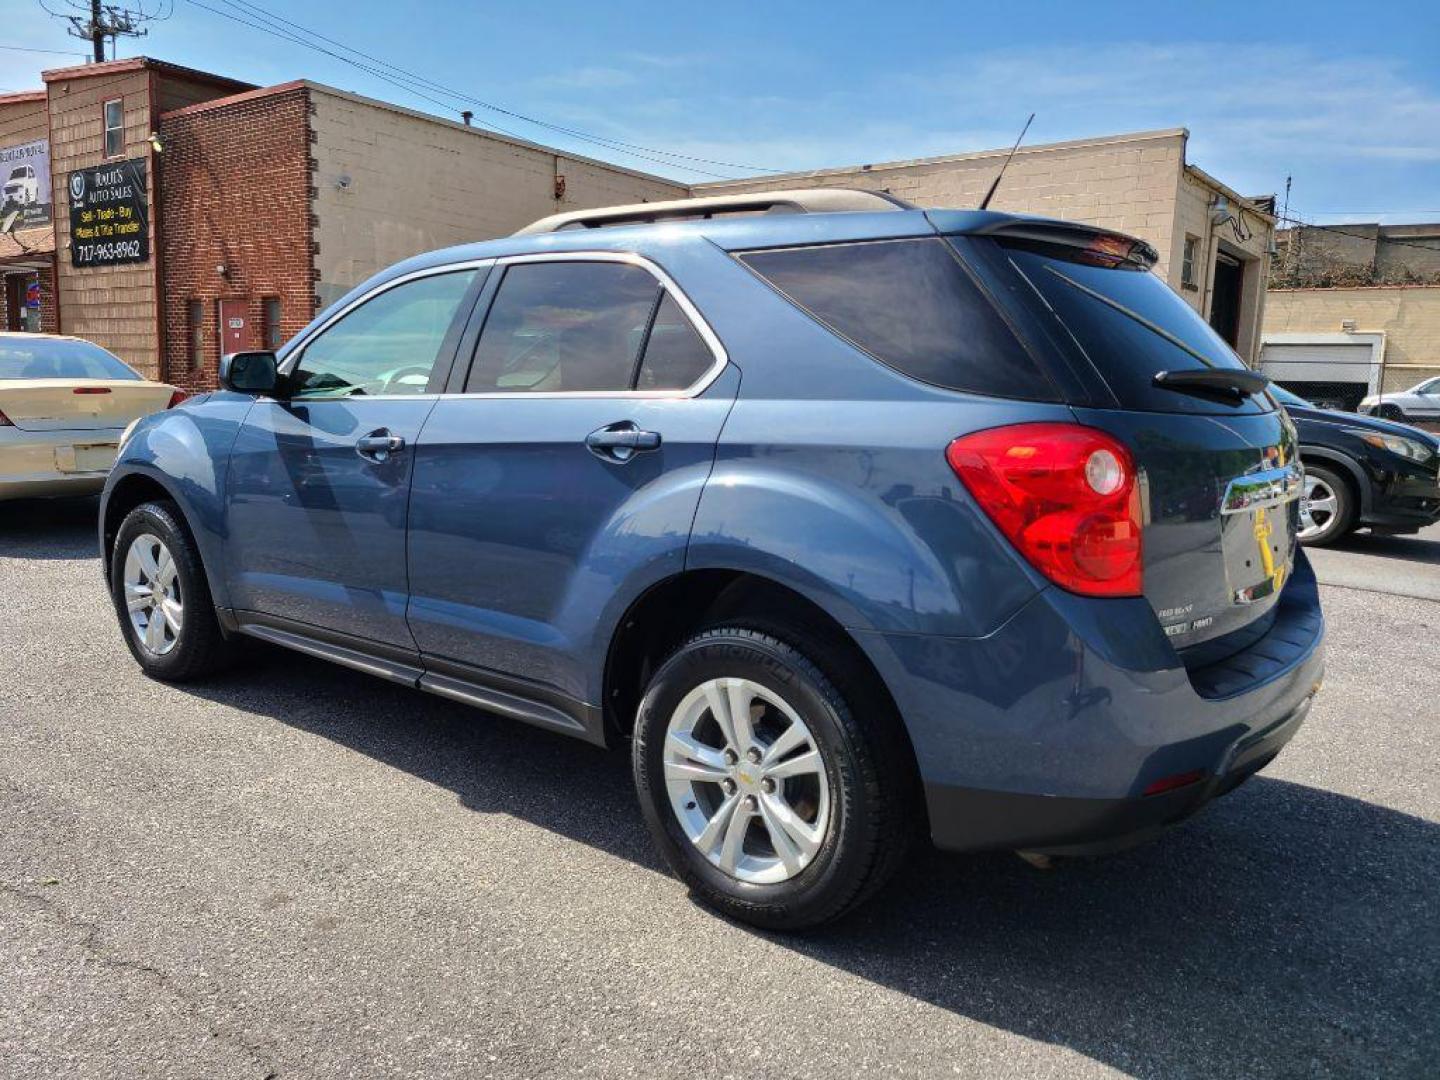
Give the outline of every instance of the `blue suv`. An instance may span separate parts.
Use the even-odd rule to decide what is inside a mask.
[[[217,671],[250,636],[605,746],[628,744],[643,815],[671,867],[698,896],[734,918],[792,929],[836,918],[882,886],[918,835],[947,850],[1012,849],[1049,856],[1103,851],[1153,835],[1261,769],[1296,732],[1321,682],[1323,626],[1314,578],[1296,540],[1302,473],[1292,425],[1266,386],[1157,275],[1147,243],[1087,226],[992,212],[922,211],[881,194],[826,190],[696,200],[557,215],[504,239],[417,256],[367,280],[280,350],[224,357],[219,390],[134,425],[104,493],[100,530],[108,583],[129,649],[149,675],[179,682]]]

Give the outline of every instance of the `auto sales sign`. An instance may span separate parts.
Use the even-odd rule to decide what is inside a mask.
[[[146,163],[144,159],[132,159],[74,171],[68,176],[68,193],[70,205],[70,248],[72,265],[76,267],[97,267],[149,261],[149,249]]]

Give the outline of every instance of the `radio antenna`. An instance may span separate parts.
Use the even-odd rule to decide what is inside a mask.
[[[983,210],[987,209],[990,202],[996,192],[1008,166],[1035,117],[1033,111],[1026,122],[995,178],[977,209]]]

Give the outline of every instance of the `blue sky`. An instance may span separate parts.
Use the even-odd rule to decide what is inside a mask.
[[[122,42],[121,55],[151,55],[265,84],[303,77],[434,112],[473,107],[477,120],[546,143],[686,179],[754,174],[718,165],[653,161],[591,144],[424,88],[441,105],[332,58],[228,20],[196,3],[258,20],[255,6],[466,95],[604,139],[725,162],[788,170],[978,150],[1009,144],[1029,111],[1037,112],[1029,143],[1180,125],[1191,129],[1190,160],[1246,194],[1279,191],[1293,174],[1292,211],[1308,220],[1440,220],[1440,7],[1431,2],[1354,3],[1002,3],[989,5],[891,2],[672,4],[567,0],[533,3],[234,0],[175,0],[175,12],[142,39]],[[60,50],[84,48],[32,0],[0,0],[0,45]],[[38,85],[38,72],[68,59],[7,49],[0,51],[0,89]]]

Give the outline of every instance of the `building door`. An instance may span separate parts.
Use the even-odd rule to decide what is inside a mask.
[[[1241,297],[1244,271],[1242,262],[1222,251],[1217,251],[1215,264],[1210,321],[1212,328],[1233,347],[1237,346],[1240,317]]]
[[[219,318],[221,337],[221,353],[226,354],[256,349],[258,347],[250,314],[250,304],[248,299],[219,301]]]

